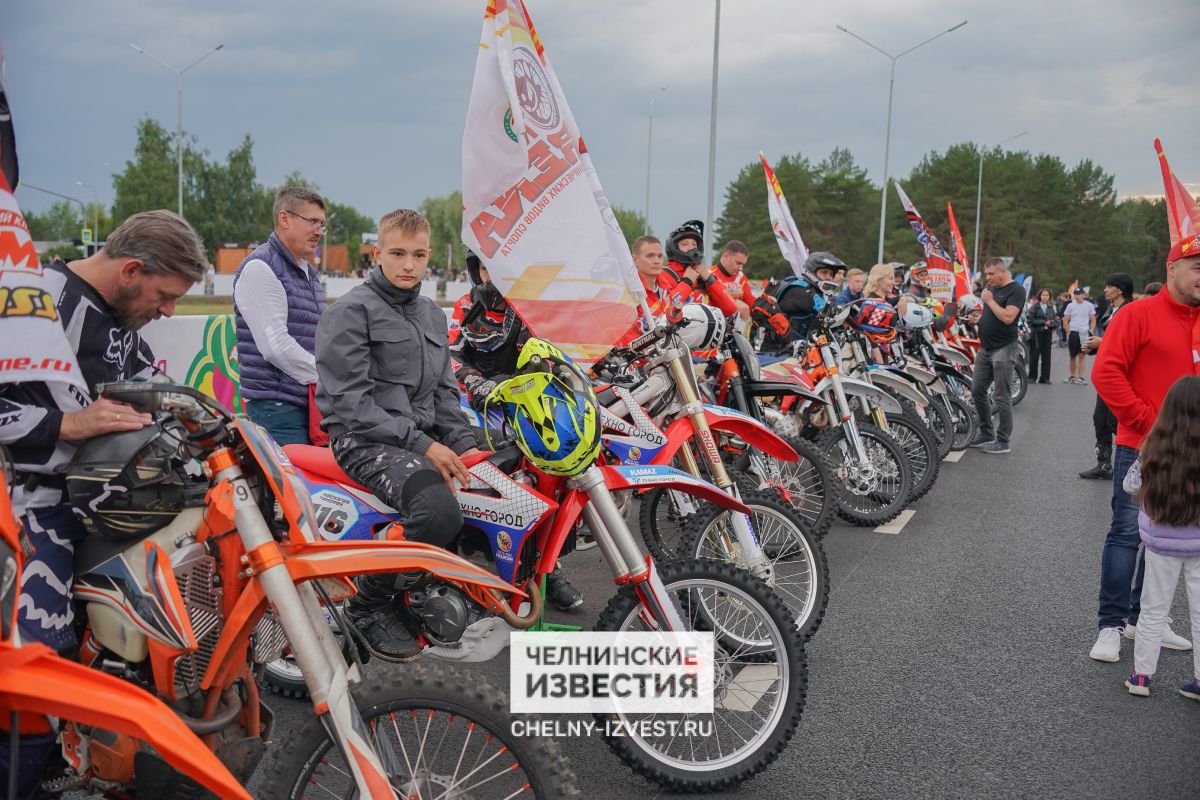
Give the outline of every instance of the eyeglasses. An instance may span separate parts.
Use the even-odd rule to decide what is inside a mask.
[[[303,220],[313,226],[319,228],[320,233],[324,234],[328,230],[328,226],[321,220],[307,217],[289,210],[285,210],[286,213]]]

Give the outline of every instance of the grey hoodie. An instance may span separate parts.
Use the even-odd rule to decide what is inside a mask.
[[[460,408],[459,390],[450,365],[446,315],[434,302],[420,295],[419,287],[407,291],[393,286],[376,266],[362,285],[354,288],[323,313],[316,335],[317,405],[323,417],[322,426],[332,438],[350,433],[373,443],[392,445],[422,455],[435,440],[461,454],[477,444]]]

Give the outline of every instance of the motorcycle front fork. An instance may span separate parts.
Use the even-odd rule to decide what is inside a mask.
[[[652,558],[644,556],[606,484],[602,472],[593,465],[581,475],[571,480],[569,485],[586,493],[590,500],[583,510],[583,518],[619,586],[633,585],[642,603],[644,621],[660,630],[682,632],[689,629],[661,581]]]
[[[726,470],[714,435],[707,421],[695,384],[695,377],[690,364],[679,358],[670,362],[670,369],[685,410],[694,425],[695,438],[701,449],[705,464],[714,484],[735,498],[741,499],[735,483]],[[736,543],[741,550],[746,567],[760,580],[768,581],[772,578],[770,563],[763,552],[749,515],[730,512],[731,525]],[[701,477],[700,469],[689,442],[685,442],[679,452],[686,470],[697,477]],[[729,540],[727,534],[722,531],[720,544],[727,554],[732,554],[734,542]]]
[[[254,577],[260,582],[288,639],[293,654],[304,678],[315,712],[342,754],[362,797],[392,797],[387,776],[397,772],[396,756],[390,748],[374,747],[350,690],[351,683],[360,679],[355,668],[349,668],[336,643],[315,590],[309,583],[296,584],[282,560],[256,571],[250,558],[246,557],[246,578]],[[255,501],[239,465],[235,464],[214,475],[217,481],[228,480],[231,486],[236,527],[248,555],[274,544],[273,536]]]

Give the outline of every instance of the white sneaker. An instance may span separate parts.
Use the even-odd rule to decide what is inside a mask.
[[[1174,650],[1187,651],[1192,649],[1192,642],[1182,636],[1175,633],[1169,626],[1174,621],[1169,617],[1167,620],[1167,626],[1164,630],[1161,643],[1163,647]],[[1131,640],[1135,640],[1136,636],[1136,625],[1132,624],[1128,624],[1124,627],[1123,634],[1124,637]]]
[[[1098,661],[1114,663],[1120,661],[1121,635],[1121,629],[1116,627],[1105,627],[1100,630],[1095,644],[1089,654],[1091,658]]]

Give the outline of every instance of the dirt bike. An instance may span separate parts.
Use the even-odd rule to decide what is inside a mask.
[[[178,442],[180,459],[201,459],[206,487],[203,506],[186,507],[163,529],[116,542],[93,535],[76,547],[75,599],[86,622],[80,660],[144,687],[173,704],[181,720],[242,780],[250,777],[272,738],[272,714],[260,700],[257,674],[289,646],[311,697],[313,713],[272,750],[264,767],[263,797],[282,798],[351,794],[374,798],[412,797],[473,787],[476,796],[556,798],[575,794],[574,779],[555,743],[513,736],[501,691],[475,679],[408,668],[364,681],[354,647],[347,657],[335,644],[324,612],[340,616],[336,602],[354,592],[349,576],[370,573],[422,572],[429,585],[450,587],[478,606],[520,624],[505,599],[528,595],[465,560],[435,547],[406,542],[329,542],[321,538],[309,494],[280,449],[255,423],[232,415],[210,398],[187,386],[124,381],[98,386],[100,394],[152,415],[163,433]],[[79,789],[122,784],[134,747],[118,740],[111,760],[86,757],[99,740],[93,731],[69,723],[63,731],[64,751]],[[413,726],[397,727],[396,718],[413,718]],[[101,469],[92,479],[107,480]]]
[[[839,484],[824,454],[811,442],[800,436],[780,436],[798,453],[799,459],[795,464],[779,460],[749,447],[741,447],[734,471],[739,484],[748,488],[775,491],[807,522],[816,535],[823,536],[828,532],[836,513]],[[820,397],[811,393],[809,385],[791,380],[779,381],[765,380],[758,356],[741,332],[731,328],[727,332],[720,352],[710,363],[708,373],[710,380],[701,386],[702,391],[716,404],[734,408],[766,424],[761,398],[773,397],[822,401]]]
[[[930,331],[926,329],[912,332],[904,337],[905,371],[931,388],[936,394],[935,401],[944,406],[954,425],[953,450],[964,450],[978,433],[978,424],[971,396],[971,359],[959,349],[937,343]]]
[[[457,495],[467,524],[459,546],[479,547],[494,563],[500,580],[514,583],[537,596],[534,586],[552,570],[581,519],[586,523],[619,589],[598,619],[594,630],[713,631],[717,645],[716,703],[711,736],[667,735],[638,723],[671,715],[619,716],[629,736],[605,738],[618,757],[638,773],[671,790],[699,791],[726,788],[755,775],[776,759],[793,734],[802,712],[807,681],[803,640],[782,600],[766,583],[729,564],[703,560],[679,561],[660,567],[641,551],[614,497],[615,493],[665,487],[743,514],[750,510],[740,501],[699,478],[663,465],[608,466],[599,460],[574,479],[552,476],[538,470],[513,446],[464,458],[472,479]],[[326,448],[291,445],[283,448],[314,497],[320,536],[351,544],[393,529],[397,514],[344,474]],[[507,644],[507,630],[474,632],[456,643],[437,636],[450,628],[471,629],[471,619],[451,608],[449,616],[421,637],[431,654],[458,660],[484,660]]]
[[[870,360],[868,347],[869,343],[860,331],[850,328],[840,331],[843,370],[849,375],[881,388],[901,401],[901,411],[886,411],[874,397],[862,396],[855,398],[860,418],[870,422],[888,433],[900,444],[912,473],[912,487],[908,502],[914,502],[928,493],[936,482],[943,455],[942,446],[924,415],[932,401],[919,390],[905,381],[910,377],[901,373],[894,373]],[[947,453],[952,439],[943,431]],[[929,415],[929,419],[940,419],[934,415]]]
[[[119,739],[138,742],[135,760],[139,791],[153,792],[151,773],[169,774],[173,780],[203,787],[223,798],[249,798],[247,791],[192,731],[161,701],[130,683],[60,657],[44,644],[15,642],[16,616],[21,580],[20,526],[14,516],[9,494],[7,454],[0,447],[0,709],[8,732],[50,733],[49,717],[87,728],[96,744],[87,756],[101,761],[110,754],[109,742]],[[17,770],[10,771],[3,796],[13,800],[17,795]],[[9,736],[11,763],[18,763],[21,737]]]
[[[706,475],[719,489],[733,494],[751,510],[745,516],[697,504],[684,493],[655,487],[641,495],[640,526],[650,551],[668,558],[706,558],[736,563],[773,587],[784,599],[804,637],[812,636],[820,625],[829,599],[828,563],[818,535],[796,511],[791,494],[771,486],[760,490],[758,480],[750,480],[739,488],[724,461],[726,456],[770,475],[773,462],[796,463],[800,460],[795,450],[759,420],[736,409],[702,402],[689,351],[678,335],[689,322],[681,317],[673,322],[669,316],[648,333],[610,353],[592,370],[614,381],[598,391],[605,448],[623,463],[677,464],[689,475]]]
[[[898,413],[903,409],[898,401],[880,388],[843,374],[840,345],[834,332],[849,319],[854,304],[838,305],[829,303],[814,317],[806,338],[795,343],[796,355],[763,368],[764,374],[807,384],[822,400],[821,404],[802,398],[785,397],[772,405],[777,414],[766,413],[775,431],[782,433],[798,433],[815,441],[819,449],[828,453],[843,484],[839,497],[838,515],[853,524],[873,527],[894,519],[903,509],[912,492],[912,471],[899,444],[878,426],[857,420],[851,401],[852,397],[869,396],[886,412]]]

